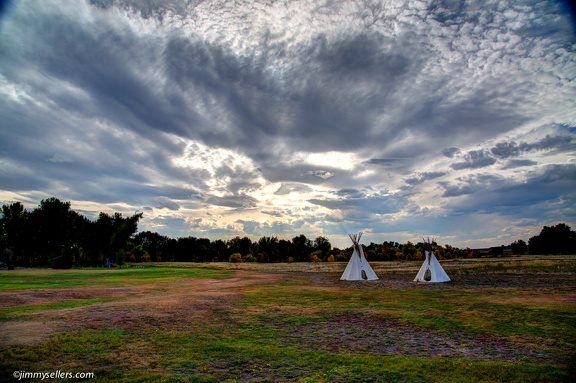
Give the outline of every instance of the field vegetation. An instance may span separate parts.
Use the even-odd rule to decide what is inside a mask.
[[[438,284],[420,284],[412,282],[421,261],[379,262],[372,263],[381,280],[366,282],[347,282],[338,280],[345,263],[266,264],[240,263],[171,264],[111,269],[73,269],[69,270],[23,269],[0,271],[0,381],[14,381],[13,371],[95,372],[94,382],[568,382],[576,375],[574,364],[576,357],[576,256],[527,257],[456,260],[443,262],[453,282]]]

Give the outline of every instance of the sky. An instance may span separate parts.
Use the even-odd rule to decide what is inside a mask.
[[[326,0],[312,1],[218,0],[22,0],[2,3],[0,17],[0,205],[20,201],[30,210],[50,196],[71,202],[72,209],[94,220],[99,212],[144,213],[138,227],[176,238],[190,236],[214,239],[272,236],[287,240],[304,233],[310,240],[322,235],[338,248],[351,245],[346,234],[364,231],[363,242],[418,242],[424,237],[436,237],[439,244],[473,248],[504,245],[539,234],[542,227],[564,222],[576,230],[576,21],[568,1],[422,1]]]

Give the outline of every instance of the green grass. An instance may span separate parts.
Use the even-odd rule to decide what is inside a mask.
[[[146,267],[138,269],[134,268],[104,269],[84,269],[62,270],[40,269],[18,270],[11,272],[0,272],[0,291],[7,290],[39,289],[46,288],[62,288],[101,285],[125,285],[156,281],[168,281],[189,278],[224,278],[231,272],[208,269],[180,268]]]
[[[78,299],[66,300],[52,303],[29,305],[21,305],[0,309],[0,322],[10,320],[24,319],[26,314],[51,310],[55,310],[79,307],[113,301],[118,298],[89,298],[85,299]]]
[[[541,260],[515,261],[517,262],[506,260],[496,263],[487,264],[469,265],[462,268],[464,272],[468,272],[473,271],[477,273],[480,272],[516,272],[520,271],[529,273],[534,272],[554,273],[561,272],[568,272],[572,273],[576,272],[576,265],[571,263],[567,263],[550,260]]]
[[[312,282],[295,274],[294,278],[235,288],[233,297],[207,295],[212,301],[201,306],[208,313],[199,323],[172,317],[175,325],[167,327],[150,319],[134,318],[136,322],[124,328],[113,327],[102,329],[83,328],[69,332],[52,334],[48,339],[31,345],[0,345],[0,381],[10,381],[11,371],[88,371],[96,373],[93,382],[313,382],[568,382],[575,372],[570,362],[576,354],[576,305],[564,297],[567,287],[542,289],[537,294],[529,284],[513,288],[496,286],[486,290],[464,287],[457,282],[430,289],[416,285],[400,288],[373,289],[351,288],[344,284],[325,284]],[[223,282],[235,274],[225,271],[197,269],[143,268],[143,269],[54,271],[48,270],[0,274],[0,290],[33,294],[63,287],[99,288],[103,286],[141,286],[153,302],[180,288],[185,278],[217,278]],[[0,313],[0,320],[13,322],[28,321],[28,315],[71,308],[80,310],[114,301],[115,305],[129,301],[129,296],[76,299],[34,305],[26,304],[5,307]],[[493,359],[456,353],[470,346],[463,341],[443,347],[452,355],[425,356],[436,340],[445,342],[460,339],[485,339],[519,352],[510,358],[489,347],[484,350],[487,355],[494,353]],[[437,338],[417,340],[424,333],[433,334]],[[193,314],[195,308],[191,306],[183,315]],[[533,354],[519,355],[529,349]]]

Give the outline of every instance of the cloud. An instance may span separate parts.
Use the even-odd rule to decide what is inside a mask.
[[[543,138],[535,142],[530,143],[526,142],[522,142],[519,144],[513,141],[507,142],[500,142],[494,147],[490,149],[491,153],[496,156],[502,158],[516,157],[522,154],[537,151],[541,151],[552,150],[560,152],[565,152],[574,151],[576,147],[573,137],[565,135],[555,135],[553,136],[548,134]]]
[[[485,214],[492,214],[511,215],[520,217],[533,214],[537,212],[548,218],[562,210],[564,215],[569,209],[570,204],[575,200],[576,196],[572,188],[576,179],[576,165],[570,164],[566,165],[546,165],[529,172],[526,179],[518,181],[488,174],[468,177],[467,179],[459,179],[458,184],[442,184],[446,192],[445,197],[460,196],[465,196],[458,200],[449,201],[446,207],[451,213],[466,214],[473,212],[481,212]]]
[[[312,190],[308,185],[295,183],[282,183],[279,188],[278,188],[274,194],[277,195],[287,195],[291,193],[306,193],[312,191]]]
[[[443,183],[439,183],[444,189],[443,197],[455,197],[468,194],[472,194],[478,191],[479,189],[477,184],[467,183],[469,184],[463,184],[461,183],[457,184]]]
[[[276,211],[262,210],[261,213],[269,215],[276,217],[283,217],[284,214],[282,212],[278,211]]]
[[[211,205],[236,208],[253,208],[257,206],[257,201],[253,197],[243,194],[238,195],[216,196],[211,196],[207,198],[206,202]]]
[[[328,179],[334,177],[334,173],[328,172],[330,171],[320,170],[316,170],[312,171],[307,171],[306,173],[307,175],[311,175],[322,179]]]
[[[259,222],[253,221],[241,220],[237,220],[234,222],[241,224],[243,228],[243,232],[249,234],[254,234],[256,231],[260,226]]]
[[[365,162],[365,164],[372,165],[387,167],[397,166],[406,160],[405,158],[372,158]]]
[[[571,201],[568,185],[575,185],[566,167],[575,154],[574,41],[573,19],[555,2],[383,2],[334,1],[317,4],[309,2],[109,0],[36,2],[22,0],[1,16],[0,96],[4,102],[0,111],[0,200],[22,197],[28,202],[53,195],[109,210],[117,206],[130,213],[145,206],[151,207],[142,225],[173,234],[193,230],[196,235],[238,235],[237,226],[246,224],[251,234],[278,233],[289,236],[291,230],[302,230],[314,235],[367,227],[407,234],[438,226],[460,232],[458,240],[464,240],[464,218],[454,227],[441,217],[462,217],[489,225],[482,217],[487,213],[500,225],[514,228],[523,213],[532,222],[574,219],[559,201]],[[198,216],[221,218],[195,222]],[[559,174],[565,179],[544,180]]]
[[[471,169],[476,169],[485,167],[490,166],[496,163],[496,159],[483,150],[472,150],[467,153],[464,157],[465,161],[452,164],[451,166],[454,170]]]
[[[507,161],[507,162],[504,167],[504,169],[512,169],[522,167],[532,166],[537,164],[537,162],[535,161],[529,160],[514,159]]]
[[[446,148],[442,150],[442,154],[447,157],[449,158],[453,158],[455,155],[460,153],[460,149],[453,147],[449,147],[451,148]]]
[[[157,200],[156,208],[167,208],[167,209],[176,211],[179,210],[180,206],[179,204],[166,197],[158,197]]]
[[[401,210],[406,202],[402,197],[396,195],[392,195],[380,192],[374,193],[368,193],[367,191],[353,190],[342,190],[334,192],[339,198],[308,199],[308,202],[325,207],[331,210],[339,210],[344,211],[347,216],[354,215],[388,214],[397,212]]]
[[[447,174],[446,172],[425,172],[421,173],[418,173],[407,179],[405,179],[405,182],[410,185],[417,185],[443,176]]]
[[[499,143],[494,147],[490,150],[492,154],[498,157],[503,158],[507,158],[520,155],[521,151],[517,144],[513,142],[507,142]]]

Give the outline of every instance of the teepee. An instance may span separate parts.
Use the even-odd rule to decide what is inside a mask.
[[[426,250],[425,253],[425,260],[418,273],[414,281],[417,282],[447,282],[451,281],[432,251],[432,249],[429,239],[428,242],[430,251]]]
[[[378,278],[366,260],[362,247],[359,243],[363,232],[360,232],[356,235],[348,234],[353,243],[354,250],[348,264],[341,277],[341,280],[377,280]]]

